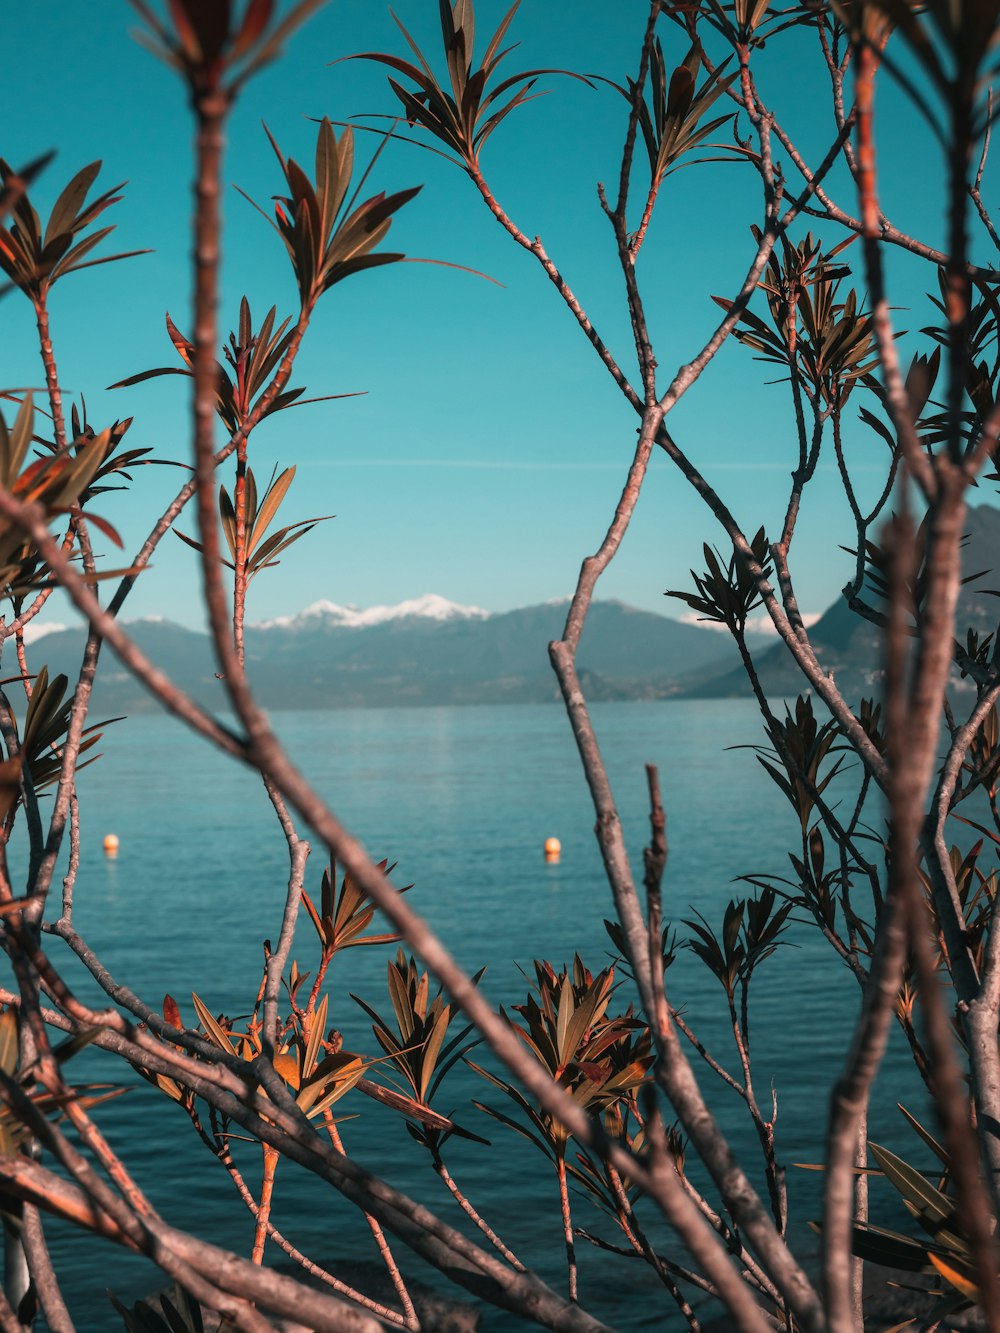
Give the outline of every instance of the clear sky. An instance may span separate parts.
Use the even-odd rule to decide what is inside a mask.
[[[251,464],[260,478],[294,462],[299,472],[283,512],[288,520],[335,513],[251,587],[250,620],[295,611],[320,598],[365,606],[431,593],[499,611],[570,594],[581,559],[600,543],[631,456],[636,419],[538,268],[502,234],[464,175],[428,153],[399,144],[381,156],[372,188],[425,187],[393,224],[391,247],[483,270],[502,286],[447,268],[408,263],[353,277],[324,297],[292,382],[313,394],[364,391],[365,396],[303,408],[268,421],[253,437]],[[163,313],[188,329],[191,124],[180,85],[130,35],[138,24],[124,0],[46,0],[5,18],[6,139],[0,150],[15,166],[54,146],[59,154],[32,192],[44,216],[58,189],[78,166],[102,157],[104,185],[128,179],[124,201],[113,210],[115,249],[153,247],[154,254],[69,276],[52,296],[53,334],[64,386],[85,394],[92,424],[134,414],[129,444],[152,446],[158,458],[187,459],[187,381],[171,378],[108,394],[104,386],[148,367],[174,364]],[[622,362],[631,368],[630,339],[611,231],[596,202],[595,182],[614,182],[628,107],[616,93],[548,77],[549,95],[512,115],[485,150],[484,165],[495,191],[525,231],[539,234]],[[316,128],[305,118],[396,110],[380,66],[329,62],[355,51],[405,49],[383,0],[333,0],[290,44],[284,60],[249,84],[233,116],[225,175],[263,204],[284,185],[260,122],[264,118],[287,155],[311,163]],[[753,251],[748,226],[760,217],[756,179],[746,166],[701,166],[668,181],[640,266],[664,378],[698,349],[719,315],[709,295],[734,293]],[[794,448],[786,391],[763,383],[775,376],[734,343],[671,418],[672,428],[750,529],[779,523]],[[686,584],[702,540],[720,540],[709,517],[663,457],[656,459],[632,532],[598,594],[677,614],[662,592]],[[647,0],[580,0],[571,7],[548,0],[524,0],[511,35],[522,43],[508,67],[560,66],[622,79],[635,68]],[[295,290],[282,243],[234,189],[225,198],[224,330],[232,326],[244,292],[256,313],[294,314]],[[884,199],[898,224],[939,242],[936,150],[900,100],[883,98]],[[835,598],[851,567],[836,547],[853,536],[829,459],[803,512],[797,566],[802,609],[819,612]],[[792,60],[773,59],[761,69],[763,92],[808,152],[819,157],[833,134],[823,68],[804,39]],[[200,623],[194,554],[170,536],[130,601],[127,616],[161,614],[188,624]],[[108,496],[99,508],[135,549],[179,484],[175,469],[145,468],[128,495]],[[37,385],[41,378],[28,305],[15,293],[3,300],[5,385]],[[397,0],[396,11],[437,63],[437,0]],[[893,260],[890,269],[898,305],[917,305],[934,274]],[[859,433],[852,454],[875,483],[883,447]],[[478,0],[479,51],[506,5]],[[668,60],[678,63],[686,49],[679,32],[662,24]],[[929,319],[925,306],[899,317],[912,330]],[[853,208],[849,184],[837,174],[835,188]]]

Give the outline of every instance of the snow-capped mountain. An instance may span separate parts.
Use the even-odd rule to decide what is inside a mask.
[[[547,646],[564,631],[565,603],[561,601],[492,614],[430,594],[393,605],[359,609],[320,601],[296,615],[247,626],[246,667],[260,704],[271,709],[546,702],[558,697]],[[581,643],[578,671],[591,700],[747,696],[748,685],[731,639],[709,628],[608,601],[594,602]],[[227,707],[212,643],[205,633],[149,616],[128,625],[130,635],[151,660],[190,695],[212,709]],[[811,638],[826,669],[833,670],[849,697],[860,698],[878,692],[881,650],[874,627],[854,614],[841,597],[814,625]],[[68,629],[32,623],[30,668],[77,677],[85,634],[81,624]],[[102,717],[157,708],[141,685],[107,653],[95,686],[95,707]],[[802,678],[783,643],[771,645],[759,634],[755,654],[761,687],[773,698],[791,698],[802,689]],[[1000,509],[985,505],[969,509],[965,522],[970,539],[962,562],[968,571],[990,569],[1000,548]],[[979,588],[996,577],[965,584],[959,604],[959,622],[990,633],[995,627],[995,605]]]
[[[259,701],[268,709],[543,702],[559,697],[546,648],[564,629],[565,604],[551,604],[492,614],[432,594],[393,605],[361,609],[320,602],[295,615],[247,627],[246,667]],[[720,636],[660,615],[634,610],[615,602],[596,602],[591,609],[579,665],[593,699],[653,698],[676,693],[684,676],[726,669],[735,656],[732,646]],[[130,622],[129,633],[149,658],[190,695],[211,708],[225,707],[212,642],[205,633],[149,618]],[[105,715],[146,711],[156,707],[144,689],[109,655],[96,684],[95,707]],[[48,635],[31,655],[32,665],[73,676],[78,671],[84,631],[81,626]]]
[[[53,622],[46,622],[39,620],[32,620],[24,628],[24,642],[29,645],[43,638],[53,634],[64,632],[68,628],[64,624]]]
[[[460,620],[485,620],[491,614],[479,607],[460,605],[437,594],[429,593],[391,606],[379,605],[364,609],[352,605],[342,606],[327,600],[317,601],[294,616],[284,616],[258,622],[252,627],[258,630],[312,628],[319,622],[346,628],[365,628],[394,621],[416,618],[440,622]]]

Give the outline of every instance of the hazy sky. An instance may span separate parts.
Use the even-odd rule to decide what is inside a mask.
[[[296,610],[321,597],[352,604],[394,603],[429,591],[495,611],[565,596],[606,529],[631,453],[637,421],[535,263],[508,240],[462,174],[428,153],[398,144],[376,165],[372,189],[425,185],[392,226],[391,247],[484,270],[502,286],[446,268],[411,263],[353,277],[324,297],[292,382],[313,394],[364,391],[366,396],[294,410],[266,423],[252,438],[252,466],[260,478],[294,462],[299,472],[283,512],[287,520],[336,513],[251,587],[251,620]],[[153,247],[154,254],[68,277],[52,298],[53,337],[66,391],[85,394],[94,425],[134,414],[129,444],[150,445],[161,459],[188,458],[187,381],[171,378],[108,394],[104,386],[147,367],[174,364],[163,312],[188,329],[191,124],[180,85],[130,35],[137,23],[125,0],[49,0],[6,17],[4,37],[9,113],[3,155],[16,165],[53,146],[59,153],[32,194],[43,215],[72,171],[100,156],[105,186],[128,180],[124,199],[113,211],[115,248]],[[614,182],[628,107],[614,91],[547,77],[548,96],[516,112],[489,143],[483,163],[496,192],[526,232],[540,235],[612,347],[631,370],[630,337],[610,230],[596,202],[595,181]],[[382,0],[335,0],[291,42],[284,60],[251,83],[233,115],[225,177],[265,204],[284,184],[260,123],[264,118],[286,154],[311,163],[317,117],[396,110],[381,67],[328,63],[369,48],[405,52]],[[664,379],[698,349],[719,315],[709,296],[735,292],[753,251],[748,226],[761,217],[754,175],[746,166],[701,166],[670,179],[639,265]],[[794,448],[786,389],[764,384],[776,375],[733,344],[671,418],[672,429],[750,529],[779,523]],[[664,458],[657,458],[633,530],[598,594],[676,614],[663,589],[685,585],[703,540],[720,540],[709,517]],[[570,8],[549,0],[524,0],[511,35],[522,43],[508,69],[555,65],[622,79],[636,64],[647,0],[581,0]],[[294,314],[295,288],[281,241],[233,189],[225,197],[224,331],[233,325],[244,292],[256,313]],[[899,224],[937,242],[935,152],[910,111],[883,96],[884,200]],[[802,609],[817,612],[835,598],[851,567],[837,547],[852,537],[830,458],[804,509],[796,564]],[[810,155],[820,156],[833,134],[822,68],[805,39],[792,59],[763,66],[763,91]],[[165,540],[126,611],[198,623],[198,577],[194,555],[172,536]],[[180,483],[178,470],[146,467],[129,494],[105,497],[99,508],[135,549]],[[29,306],[15,293],[3,301],[6,385],[38,385],[40,376]],[[438,65],[436,0],[397,0],[396,11]],[[897,305],[916,305],[934,274],[891,261]],[[858,432],[851,456],[875,485],[884,447]],[[479,49],[506,6],[479,0]],[[679,33],[662,24],[669,62],[678,63],[687,48]],[[927,306],[899,317],[912,330],[929,319]],[[849,184],[837,174],[835,190],[853,207]]]

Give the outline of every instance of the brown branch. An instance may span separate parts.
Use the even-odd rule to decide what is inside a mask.
[[[286,387],[311,317],[311,307],[303,306],[300,312],[288,346],[267,388],[258,398],[253,409],[239,429],[215,454],[216,468],[237,450],[263,418],[275,399]],[[142,571],[147,567],[157,547],[196,492],[198,484],[195,477],[184,484],[158,520],[131,562],[131,572],[123,578],[107,607],[112,617],[119,613]]]
[[[94,1038],[95,1045],[123,1056],[132,1063],[178,1080],[229,1119],[328,1182],[358,1207],[371,1213],[419,1255],[480,1298],[516,1313],[531,1311],[536,1319],[571,1333],[600,1333],[605,1327],[584,1311],[569,1306],[530,1272],[518,1274],[420,1206],[320,1140],[306,1118],[257,1091],[252,1081],[253,1071],[235,1057],[229,1058],[205,1041],[168,1027],[150,1010],[150,1022],[163,1026],[172,1040],[204,1048],[204,1063],[156,1040],[148,1031],[133,1028],[112,1012],[104,1020],[105,1030]],[[642,1185],[647,1172],[631,1155],[615,1149],[625,1172]],[[78,1024],[51,1010],[40,1010],[45,1022],[66,1031],[78,1031]],[[98,1015],[80,1005],[79,1026],[92,1027]],[[0,988],[0,1000],[18,1005],[20,998]]]
[[[267,960],[263,1001],[264,1005],[262,1038],[266,1049],[273,1051],[277,1043],[278,1007],[282,975],[291,951],[304,881],[306,863],[311,850],[309,843],[298,838],[281,795],[265,776],[264,784],[285,834],[288,845],[290,863],[288,885],[277,947],[270,954]]]
[[[252,1263],[259,1266],[263,1263],[264,1249],[267,1237],[267,1230],[270,1214],[276,1170],[280,1155],[271,1145],[264,1145],[262,1150],[263,1160],[263,1168],[259,1202],[255,1214],[256,1224],[251,1259]]]
[[[568,1278],[568,1294],[570,1301],[576,1303],[578,1296],[578,1273],[565,1160],[564,1153],[557,1157],[556,1164]]]
[[[195,1299],[228,1316],[237,1328],[249,1333],[270,1333],[272,1327],[241,1295],[235,1299],[225,1293],[225,1281],[233,1279],[224,1255],[220,1275],[224,1279],[221,1286],[197,1270],[182,1251],[191,1249],[193,1239],[180,1232],[169,1238],[151,1210],[139,1216],[127,1202],[114,1193],[54,1124],[46,1119],[18,1085],[5,1074],[0,1074],[0,1094],[16,1116],[46,1145],[94,1204],[140,1251],[150,1256],[159,1267],[185,1287]],[[43,1052],[40,1064],[42,1077],[50,1090],[66,1098],[67,1092],[54,1060]],[[16,1179],[23,1173],[42,1170],[28,1161],[15,1176],[22,1159],[8,1159],[8,1174],[0,1166],[0,1178]],[[48,1206],[44,1192],[20,1196],[44,1209]],[[202,1262],[211,1257],[211,1247],[193,1242]]]
[[[527,1271],[524,1265],[493,1230],[458,1187],[439,1152],[434,1150],[434,1169],[460,1207],[483,1233],[498,1252],[518,1271]]]
[[[703,1272],[736,1321],[741,1333],[770,1333],[770,1324],[742,1278],[733,1267],[723,1247],[682,1187],[671,1155],[665,1148],[662,1124],[657,1116],[647,1119],[651,1168],[659,1184],[664,1201],[663,1209],[668,1221],[677,1232],[698,1268]]]
[[[33,1204],[25,1204],[22,1209],[21,1228],[22,1241],[32,1281],[50,1333],[76,1333],[74,1324],[60,1288],[49,1254],[39,1213]]]
[[[641,48],[639,69],[633,89],[625,140],[620,166],[618,195],[614,214],[624,222],[627,204],[640,112],[642,106],[656,26],[661,10],[660,0],[652,0]],[[642,231],[644,231],[652,210],[651,197],[645,207]],[[637,237],[637,241],[630,248],[633,263],[641,243],[641,237]],[[650,197],[655,194],[651,186]]]
[[[996,248],[1000,251],[1000,238],[982,198],[981,187],[987,159],[990,147],[993,116],[993,91],[991,87],[988,91],[987,102],[986,129],[974,183],[969,187],[969,194],[990,239]]]
[[[886,654],[887,731],[890,759],[889,798],[891,851],[887,889],[879,917],[874,948],[860,1014],[854,1030],[845,1068],[832,1090],[826,1144],[826,1178],[823,1239],[824,1290],[832,1328],[858,1329],[851,1279],[852,1227],[855,1198],[853,1174],[858,1148],[860,1128],[867,1109],[871,1085],[883,1057],[903,975],[907,943],[905,896],[909,877],[916,875],[915,849],[921,797],[919,770],[905,761],[908,733],[906,674],[907,612],[906,592],[913,578],[913,528],[907,516],[891,520],[882,543],[890,562],[890,618]]]
[[[858,1138],[855,1154],[854,1208],[853,1215],[856,1224],[863,1225],[869,1220],[869,1184],[867,1171],[868,1159],[867,1109],[859,1117]],[[864,1261],[858,1256],[852,1256],[850,1272],[852,1315],[856,1327],[864,1328]]]
[[[420,1323],[404,1279],[380,1224],[374,1216],[366,1211],[365,1219],[402,1308],[406,1327],[412,1330],[419,1330]],[[322,1114],[330,1140],[337,1151],[346,1157],[346,1152],[332,1111],[328,1108]]]
[[[635,1252],[649,1263],[671,1296],[685,1320],[691,1333],[702,1333],[701,1325],[687,1299],[673,1278],[667,1266],[655,1251],[633,1212],[627,1193],[620,1178],[613,1168],[608,1168],[608,1178],[618,1210],[617,1219],[622,1230]],[[584,1234],[578,1227],[575,1234]]]
[[[649,792],[651,833],[649,846],[644,851],[644,882],[648,898],[660,898],[667,857],[666,818],[661,797],[658,768],[653,764],[646,764],[647,783]]]
[[[276,1313],[299,1320],[305,1319],[320,1333],[378,1333],[378,1320],[325,1293],[321,1293],[273,1270],[259,1270],[238,1255],[221,1249],[204,1240],[176,1230],[158,1220],[147,1223],[149,1233],[137,1240],[81,1188],[24,1158],[0,1159],[0,1177],[9,1193],[33,1203],[42,1210],[132,1248],[145,1249],[161,1267],[178,1267],[172,1256],[179,1256],[187,1275],[180,1281],[200,1299],[197,1289],[206,1290],[206,1304],[231,1318],[238,1318],[242,1326],[266,1333],[274,1326],[259,1316],[250,1323],[245,1320],[247,1298]]]
[[[876,338],[887,403],[900,446],[912,475],[928,500],[936,495],[938,486],[934,469],[919,440],[899,364],[898,352],[885,288],[880,240],[883,234],[878,206],[874,128],[874,96],[878,54],[869,44],[862,44],[857,53],[856,86],[858,148],[858,189],[861,212],[865,272],[870,294],[871,326]]]
[[[997,1051],[997,1032],[1000,1009],[1000,920],[998,916],[998,900],[994,899],[991,911],[985,963],[980,991],[968,1005],[964,1018],[970,1054],[970,1062],[977,1073],[972,1083],[977,1126],[987,1170],[987,1179],[995,1210],[1000,1208],[1000,1170],[997,1145],[1000,1138],[1000,1058]]]
[[[0,1330],[4,1333],[25,1333],[25,1327],[17,1317],[2,1286],[0,1286]]]
[[[405,1326],[405,1320],[398,1312],[366,1296],[331,1274],[300,1251],[268,1220],[266,1224],[267,1235],[286,1254],[307,1273],[355,1303],[361,1305],[385,1321],[401,1327]],[[225,1142],[214,1142],[189,1108],[195,1127],[202,1140],[225,1168],[242,1200],[256,1220],[258,1214],[258,1207]]]
[[[636,410],[642,412],[643,401],[631,385],[609,349],[599,335],[575,294],[545,250],[539,236],[532,240],[518,228],[496,199],[480,171],[477,163],[470,163],[466,169],[490,211],[517,244],[534,255],[616,383]]]
[[[987,1329],[1000,1330],[1000,1251],[995,1233],[996,1219],[982,1181],[979,1134],[990,1135],[992,1125],[981,1125],[978,1135],[972,1123],[966,1077],[957,1060],[950,1019],[945,1009],[935,963],[931,953],[931,941],[936,934],[927,904],[919,890],[919,882],[915,873],[908,884],[910,937],[925,1026],[925,1040],[932,1073],[932,1091],[955,1186],[956,1205],[976,1278],[978,1298]],[[976,1070],[973,1064],[973,1084],[976,1080]]]
[[[39,348],[43,365],[53,425],[55,446],[59,450],[64,450],[67,445],[67,438],[61,392],[51,337],[46,297],[42,295],[33,300],[39,339]]]

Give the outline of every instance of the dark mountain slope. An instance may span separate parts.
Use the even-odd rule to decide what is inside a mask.
[[[882,679],[881,630],[849,609],[845,599],[838,599],[810,629],[810,639],[825,670],[832,672],[840,689],[851,702],[878,692]],[[1000,509],[986,504],[969,509],[965,529],[968,539],[963,551],[963,575],[984,574],[961,588],[957,618],[960,638],[964,641],[966,626],[987,634],[995,630],[1000,612],[1000,602],[986,591],[1000,586]],[[803,691],[806,683],[785,645],[779,642],[757,657],[760,680],[765,692],[772,697],[791,697]],[[686,697],[715,698],[744,695],[750,690],[742,669],[738,667],[709,678],[690,679],[682,683],[682,692]],[[864,599],[878,605],[866,592]]]

